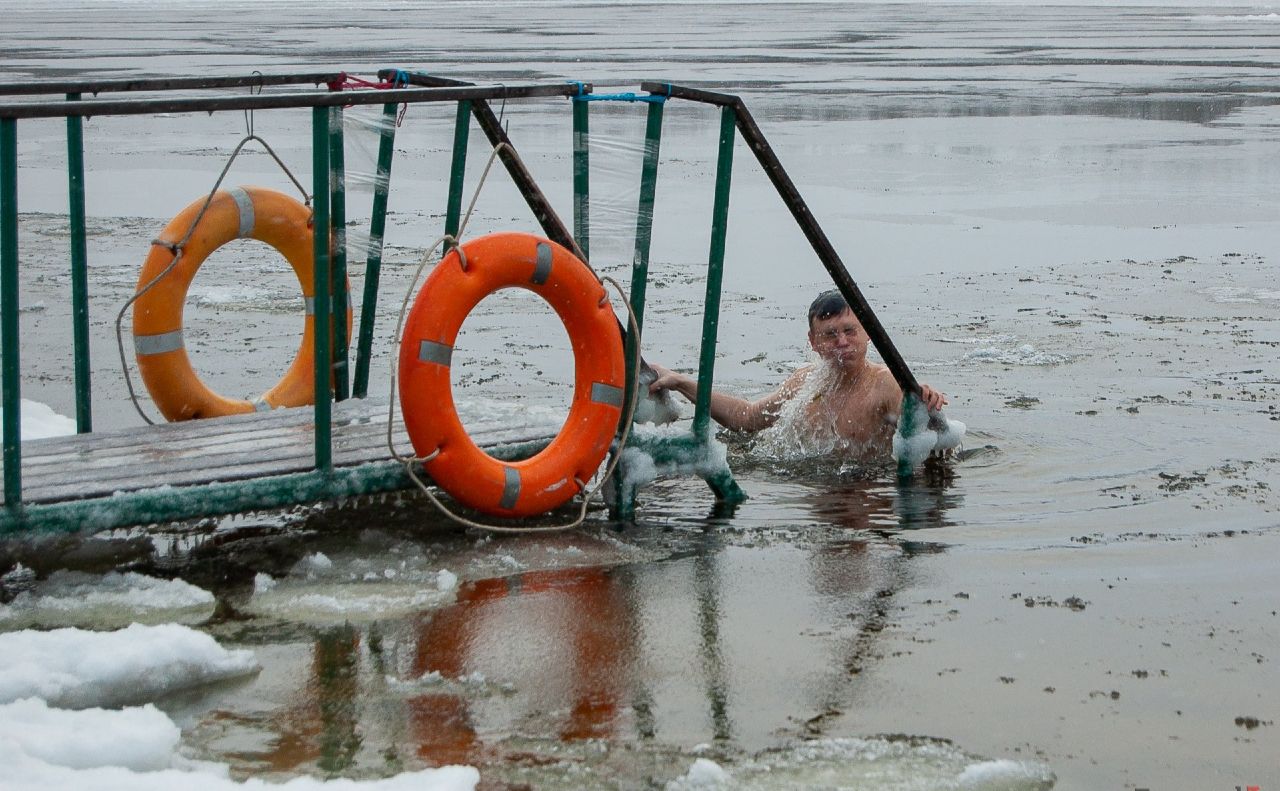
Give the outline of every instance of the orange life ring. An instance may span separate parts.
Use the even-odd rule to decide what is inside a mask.
[[[625,389],[625,365],[620,331],[603,287],[588,267],[562,246],[543,238],[523,233],[498,233],[471,240],[447,254],[432,272],[414,302],[400,343],[399,388],[406,429],[417,455],[426,457],[437,454],[424,464],[433,480],[459,501],[476,510],[500,516],[527,516],[546,512],[568,501],[594,473],[606,454],[618,426]],[[484,297],[505,287],[521,287],[537,293],[551,305],[565,326],[575,358],[575,391],[566,421],[550,445],[532,458],[511,463],[498,461],[481,450],[466,432],[457,413],[450,382],[450,360],[458,332],[465,318]]]
[[[239,187],[215,193],[197,227],[190,235],[177,266],[134,302],[133,333],[137,363],[149,394],[167,420],[176,421],[311,404],[314,400],[313,235],[310,210],[297,200],[277,191],[256,187]],[[261,396],[253,400],[228,398],[213,391],[199,379],[188,356],[183,339],[183,309],[189,286],[205,259],[218,248],[237,238],[251,238],[270,244],[288,260],[299,281],[306,307],[304,331],[298,353],[280,381]],[[186,235],[205,202],[204,197],[190,204],[165,227],[143,265],[138,282],[139,291],[167,268],[176,256],[172,248]],[[349,341],[352,315],[348,307],[347,336]]]

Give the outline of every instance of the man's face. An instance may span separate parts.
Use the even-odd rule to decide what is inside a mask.
[[[869,338],[851,310],[847,310],[825,319],[814,319],[809,332],[809,338],[812,348],[828,363],[840,366],[859,364],[865,359]]]

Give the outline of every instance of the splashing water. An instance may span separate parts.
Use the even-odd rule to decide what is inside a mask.
[[[811,369],[794,396],[783,403],[774,424],[759,433],[750,447],[750,453],[762,462],[794,463],[819,458],[864,459],[875,450],[866,443],[857,443],[841,437],[833,420],[827,419],[815,420],[806,408],[834,385],[838,373],[835,368],[815,354],[811,354]]]

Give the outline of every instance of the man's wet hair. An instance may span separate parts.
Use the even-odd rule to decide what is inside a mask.
[[[811,329],[815,321],[828,319],[850,309],[848,303],[837,288],[822,292],[812,303],[808,312],[808,321]]]

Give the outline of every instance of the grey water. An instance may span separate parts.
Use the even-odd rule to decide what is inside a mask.
[[[230,762],[238,775],[377,777],[428,764],[474,763],[488,787],[677,787],[698,757],[717,761],[741,788],[1167,788],[1275,784],[1276,727],[1239,727],[1241,715],[1275,721],[1277,467],[1280,199],[1280,17],[1268,4],[358,2],[346,3],[67,2],[51,6],[0,0],[3,81],[301,71],[405,68],[480,82],[590,81],[601,92],[636,90],[647,79],[741,94],[916,376],[950,394],[949,416],[968,423],[967,454],[943,469],[900,483],[885,469],[849,469],[824,459],[788,463],[730,437],[730,462],[750,500],[720,508],[697,479],[664,479],[643,492],[635,525],[611,524],[601,509],[576,533],[508,539],[461,532],[417,501],[369,502],[286,516],[239,517],[192,532],[160,533],[135,567],[183,576],[216,590],[224,608],[209,628],[222,640],[255,647],[266,669],[253,683],[168,703],[196,756]],[[87,125],[96,416],[103,428],[136,425],[119,373],[111,324],[159,227],[209,188],[248,119],[230,115],[91,119]],[[805,359],[804,308],[829,279],[748,151],[737,146],[715,380],[744,396],[767,393]],[[672,101],[666,109],[643,351],[649,359],[691,370],[698,354],[719,117],[714,109]],[[73,414],[66,305],[64,144],[59,123],[19,124],[24,395]],[[295,348],[292,275],[249,247],[194,284],[186,321],[200,374],[225,392],[261,392]],[[566,407],[573,377],[562,328],[543,304],[504,293],[467,320],[455,363],[456,391],[503,414]],[[398,131],[372,389],[385,392],[395,314],[421,256],[442,231],[453,108],[413,106]],[[644,108],[592,106],[591,262],[602,272],[629,282]],[[497,107],[530,168],[567,221],[572,199],[569,108],[563,99]],[[537,228],[511,185],[495,174],[483,186],[469,233]],[[301,173],[309,167],[308,115],[258,112],[252,124]],[[348,162],[352,175],[371,172],[376,145],[360,111],[348,111]],[[242,183],[288,185],[267,156],[248,154],[232,174]],[[353,240],[367,233],[367,196],[353,186]],[[470,191],[489,153],[472,148]]]

